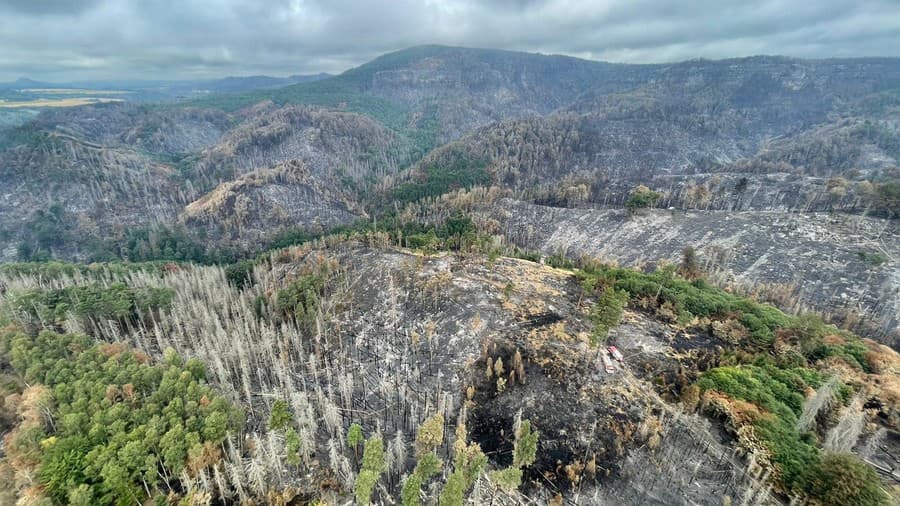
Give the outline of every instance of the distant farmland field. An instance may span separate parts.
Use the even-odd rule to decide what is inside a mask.
[[[69,107],[99,103],[116,102],[124,101],[120,98],[98,97],[67,97],[58,99],[50,98],[45,98],[23,101],[8,101],[0,100],[0,108],[29,108],[52,107]]]

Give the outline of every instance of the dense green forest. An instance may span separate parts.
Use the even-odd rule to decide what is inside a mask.
[[[182,472],[197,473],[221,459],[221,445],[229,432],[238,433],[243,421],[242,413],[207,386],[204,365],[196,359],[184,360],[172,350],[167,350],[162,364],[152,364],[147,356],[120,344],[100,344],[85,336],[42,331],[35,336],[7,331],[3,337],[3,352],[12,367],[29,386],[8,400],[7,409],[17,409],[21,421],[7,437],[7,461],[16,470],[35,468],[38,482],[50,499],[59,504],[132,504],[151,500],[163,502],[170,491],[183,492],[178,477]]]

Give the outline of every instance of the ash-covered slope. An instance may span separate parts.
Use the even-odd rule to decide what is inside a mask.
[[[389,54],[335,77],[274,90],[187,104],[148,105],[110,104],[47,112],[27,124],[2,133],[0,182],[5,210],[0,226],[9,244],[1,258],[14,259],[18,247],[67,258],[88,258],[80,238],[103,241],[124,235],[120,229],[199,222],[173,219],[184,214],[185,206],[226,185],[229,195],[257,187],[236,181],[247,173],[297,161],[309,170],[315,186],[346,205],[314,205],[312,193],[282,193],[276,206],[292,212],[273,211],[271,228],[312,228],[363,213],[344,214],[338,207],[384,211],[400,201],[438,195],[456,187],[493,183],[534,202],[566,206],[585,205],[622,206],[632,188],[641,183],[665,193],[659,204],[681,208],[729,210],[779,210],[868,212],[884,216],[896,215],[896,196],[878,186],[895,179],[898,153],[896,88],[900,85],[900,63],[895,59],[802,60],[766,57],[656,65],[618,65],[562,57],[477,49],[425,46]],[[261,222],[213,211],[194,232],[224,229],[240,232],[204,238],[251,243],[270,232]],[[66,215],[65,222],[77,232],[58,241],[37,241],[26,225],[56,204]],[[451,141],[423,157],[427,149]]]
[[[570,104],[589,88],[611,92],[630,89],[652,78],[656,69],[652,66],[612,64],[554,55],[544,55],[498,50],[428,45],[389,53],[340,75],[322,81],[291,86],[268,95],[277,102],[314,103],[360,111],[420,133],[431,147],[456,139],[472,129],[504,119],[545,114]],[[259,97],[251,96],[244,100],[254,100]]]
[[[198,173],[220,173],[237,176],[252,170],[294,160],[303,162],[322,183],[341,184],[354,183],[395,171],[397,164],[403,162],[403,144],[397,134],[369,117],[358,114],[295,106],[278,107],[270,102],[262,102],[242,112],[246,119],[222,136],[218,143],[205,150],[196,166]]]
[[[484,49],[437,46],[422,46],[388,54],[330,79],[286,88],[272,97],[279,101],[322,99],[321,94],[362,95],[411,109],[413,125],[424,117],[437,122],[438,139],[441,143],[453,140],[475,128],[506,119],[545,115],[560,109],[580,113],[598,113],[607,119],[638,119],[659,121],[696,135],[714,134],[733,139],[741,137],[751,146],[762,138],[796,130],[824,121],[828,113],[850,100],[900,86],[900,63],[895,59],[802,60],[778,57],[758,57],[716,61],[701,60],[665,65],[639,65],[613,64],[566,57]]]
[[[214,144],[233,123],[233,118],[221,111],[178,106],[164,107],[126,103],[112,103],[71,108],[52,109],[43,112],[31,122],[18,128],[22,135],[41,132],[55,132],[109,147],[129,148],[141,150],[150,154],[170,156],[198,151]]]
[[[729,135],[771,136],[823,122],[829,113],[848,103],[857,101],[862,97],[900,86],[900,60],[891,58],[808,60],[771,56],[760,56],[725,60],[694,60],[659,67],[659,71],[649,80],[624,95],[590,90],[568,109],[578,112],[599,112],[608,117],[639,117],[662,120],[668,119],[697,132],[725,132]]]
[[[537,249],[549,254],[588,255],[637,266],[663,261],[679,262],[684,248],[695,247],[706,269],[723,283],[769,295],[774,300],[797,309],[806,307],[833,315],[838,320],[847,320],[850,325],[862,324],[871,333],[880,334],[896,348],[900,345],[900,262],[900,223],[896,220],[827,213],[744,212],[648,210],[632,215],[623,209],[567,209],[541,206],[504,198],[488,208],[484,219],[498,219],[507,238],[523,247]]]
[[[216,238],[217,242],[248,251],[267,243],[282,230],[301,224],[312,232],[323,232],[337,226],[349,223],[360,217],[363,213],[354,203],[332,189],[325,178],[316,177],[304,162],[297,159],[249,172],[232,181],[221,183],[212,191],[186,206],[180,216],[180,222],[193,231],[201,230],[204,235]]]
[[[354,202],[355,190],[392,171],[404,160],[405,146],[395,133],[369,118],[357,114],[299,107],[278,108],[270,102],[227,115],[221,112],[185,109],[170,112],[129,105],[85,108],[81,113],[48,114],[12,133],[15,143],[0,152],[0,227],[8,240],[0,258],[7,260],[51,255],[71,259],[87,259],[127,234],[130,229],[186,224],[194,235],[214,230],[230,232],[210,235],[212,246],[256,244],[258,239],[290,227],[320,230],[351,222],[361,213]],[[285,179],[283,167],[302,167],[302,185],[293,173]],[[277,186],[263,185],[277,179]],[[182,214],[193,219],[177,220]]]
[[[548,115],[509,120],[489,125],[427,155],[409,174],[414,179],[429,167],[453,165],[458,160],[476,160],[483,164],[495,183],[519,190],[542,188],[546,191],[571,180],[591,186],[624,181],[646,181],[660,175],[718,172],[765,172],[780,161],[807,174],[835,175],[851,168],[877,169],[897,166],[896,100],[883,91],[900,87],[900,61],[891,59],[806,61],[782,58],[762,57],[734,60],[687,62],[648,69],[644,81],[619,90],[587,87],[575,102]],[[591,198],[602,201],[602,190],[594,189]],[[756,158],[756,162],[742,164],[738,160]],[[608,71],[615,75],[618,66]]]
[[[87,239],[103,240],[129,228],[170,222],[177,216],[178,210],[192,199],[192,191],[182,183],[173,167],[141,152],[125,148],[110,148],[54,132],[40,134],[27,144],[0,152],[0,227],[6,239],[0,258],[6,261],[30,257],[38,250],[65,258],[83,258]]]
[[[226,282],[219,268],[195,267],[170,272],[161,278],[135,272],[124,277],[129,286],[160,285],[176,289],[174,310],[162,312],[154,328],[121,329],[138,348],[155,357],[167,346],[208,363],[210,381],[248,411],[248,437],[263,445],[280,434],[265,425],[272,398],[288,399],[308,447],[301,473],[291,472],[278,445],[236,463],[240,472],[260,465],[265,470],[263,491],[291,488],[305,494],[351,489],[356,474],[342,442],[350,423],[359,423],[367,434],[379,430],[395,457],[386,473],[382,497],[398,493],[400,478],[415,466],[414,436],[420,424],[436,412],[445,414],[447,444],[437,450],[449,466],[453,429],[461,421],[497,468],[508,465],[514,418],[528,418],[541,434],[535,466],[527,471],[525,492],[504,493],[484,481],[473,490],[472,501],[512,504],[549,500],[558,493],[594,502],[624,504],[720,504],[723,494],[738,498],[748,493],[757,481],[746,474],[746,464],[732,454],[730,444],[702,417],[686,414],[654,393],[651,384],[618,365],[616,375],[604,373],[599,356],[586,345],[590,327],[586,306],[572,273],[517,259],[464,258],[446,254],[428,257],[396,250],[341,243],[325,250],[298,249],[285,251],[268,267],[260,266],[255,273],[256,285],[239,291]],[[319,303],[319,324],[283,316],[275,293],[308,276],[323,275],[329,280]],[[692,452],[691,466],[662,466],[648,473],[647,462],[663,462],[672,454]],[[3,276],[12,293],[34,287],[35,279]],[[100,339],[111,338],[116,328],[100,324],[93,330]],[[55,279],[56,286],[84,283],[84,279]],[[260,319],[248,314],[262,300]],[[426,497],[438,494],[434,487],[422,489]],[[493,377],[484,376],[489,359]],[[498,389],[500,378],[509,383]],[[227,454],[228,468],[235,464]]]

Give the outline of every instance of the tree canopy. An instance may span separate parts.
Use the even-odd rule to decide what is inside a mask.
[[[228,432],[240,429],[242,414],[206,385],[204,365],[195,359],[185,361],[172,352],[167,353],[165,363],[152,365],[147,357],[122,344],[96,344],[85,336],[44,331],[34,337],[16,331],[3,336],[3,348],[13,367],[33,388],[43,392],[39,409],[10,435],[9,457],[19,465],[36,467],[39,480],[51,498],[61,503],[86,504],[135,504],[165,493],[178,487],[178,475],[183,471],[193,475],[221,459],[219,447]]]

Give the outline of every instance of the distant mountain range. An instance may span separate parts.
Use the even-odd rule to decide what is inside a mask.
[[[45,82],[23,77],[11,82],[0,82],[0,90],[49,89],[108,90],[122,90],[135,92],[130,95],[131,99],[149,100],[167,98],[185,98],[203,94],[229,93],[278,88],[294,84],[314,81],[333,77],[329,74],[321,73],[310,75],[294,75],[286,77],[276,77],[261,75],[235,77],[231,76],[219,79],[185,80],[110,80],[63,82]]]

